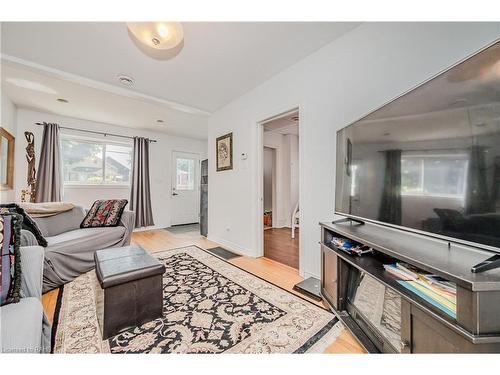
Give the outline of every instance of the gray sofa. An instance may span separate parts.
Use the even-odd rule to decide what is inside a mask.
[[[126,246],[130,244],[130,239],[134,226],[135,219],[132,211],[124,211],[119,225],[115,227],[85,228],[81,230],[80,225],[86,214],[86,210],[78,206],[69,211],[52,216],[34,219],[49,244],[45,249],[45,256],[43,276],[43,293],[71,281],[80,275],[94,268],[94,251],[101,249]],[[21,245],[36,244],[36,239],[30,232],[22,231]]]
[[[22,276],[21,293],[22,297],[20,302],[2,306],[0,309],[0,351],[3,353],[39,353],[50,352],[50,325],[44,314],[41,302],[44,255],[44,251],[42,247],[38,246],[30,246],[26,247],[21,247],[21,272]]]

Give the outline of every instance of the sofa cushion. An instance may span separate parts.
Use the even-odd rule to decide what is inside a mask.
[[[127,235],[127,229],[123,226],[107,228],[94,228],[73,230],[59,235],[47,238],[49,245],[45,250],[45,258],[43,276],[43,293],[62,285],[72,280],[82,274],[94,268],[94,251],[111,247],[123,246],[123,240]]]
[[[21,289],[21,265],[20,240],[22,216],[14,213],[2,213],[0,216],[0,275],[1,279],[0,298],[0,305],[2,305],[19,302]]]
[[[126,229],[122,226],[116,226],[118,227],[106,228],[96,228],[76,229],[50,237],[47,237],[48,245],[48,250],[51,252],[59,252],[66,250],[70,253],[76,251],[80,251],[84,249],[95,250],[106,248],[110,242],[118,242],[123,236]]]
[[[35,237],[39,246],[47,247],[47,243],[42,233],[37,224],[29,214],[22,208],[18,205],[14,203],[9,204],[4,204],[0,205],[1,209],[5,209],[11,212],[19,214],[23,217],[22,225],[22,229],[26,230],[32,233]]]
[[[72,209],[68,211],[55,215],[47,217],[38,217],[33,219],[38,225],[44,236],[47,237],[55,236],[65,232],[79,228],[81,222],[86,214],[85,210],[82,206],[77,206]]]
[[[79,227],[83,228],[106,227],[114,227],[118,226],[124,209],[128,202],[126,199],[115,199],[111,200],[96,200]]]
[[[39,353],[43,351],[43,337],[42,333],[43,321],[43,308],[39,299],[31,297],[21,299],[20,302],[1,307],[1,312],[0,316],[1,322],[1,352],[6,353]]]

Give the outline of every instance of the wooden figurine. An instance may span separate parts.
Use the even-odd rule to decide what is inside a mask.
[[[28,144],[26,147],[26,157],[28,164],[27,181],[29,189],[27,193],[22,195],[25,198],[29,195],[30,202],[35,202],[36,192],[36,180],[35,157],[35,152],[34,137],[34,133],[26,131],[24,134]]]

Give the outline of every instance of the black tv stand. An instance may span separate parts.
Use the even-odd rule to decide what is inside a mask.
[[[362,225],[351,225],[350,217],[334,223],[321,223],[321,294],[331,309],[366,349],[392,353],[500,353],[500,255],[482,249],[450,243],[432,237],[375,224],[367,221]],[[439,276],[456,285],[456,302],[451,314],[439,308],[421,295],[403,287],[396,276],[386,271],[384,265],[397,262],[407,263],[423,272]],[[374,253],[361,256],[350,255],[335,246],[332,240],[339,237],[358,242],[374,249]],[[391,297],[387,301],[399,301],[391,311],[398,318],[391,320],[400,322],[396,329],[388,332],[379,315],[384,315],[380,298],[385,300],[387,292]],[[361,280],[368,280],[367,284],[374,302],[371,312],[377,312],[372,316],[366,316],[366,311],[359,308],[361,302],[366,301],[366,291],[356,302],[356,292]],[[475,271],[470,269],[476,263]]]
[[[493,269],[500,268],[500,255],[498,254],[497,254],[475,265],[471,268],[471,272],[476,273],[478,273]]]
[[[346,217],[344,218],[332,221],[332,224],[338,224],[347,222],[354,223],[360,225],[364,225],[365,223],[364,221],[357,219]]]

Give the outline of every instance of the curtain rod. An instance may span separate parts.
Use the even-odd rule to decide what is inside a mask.
[[[106,136],[121,137],[121,138],[134,139],[134,137],[121,135],[110,133],[100,132],[96,131],[86,130],[68,127],[60,126],[58,126],[62,129],[72,130],[77,131],[89,133],[98,134]],[[158,141],[153,139],[148,139],[149,143],[154,143]],[[36,125],[45,125],[42,123],[38,123],[37,121]]]

